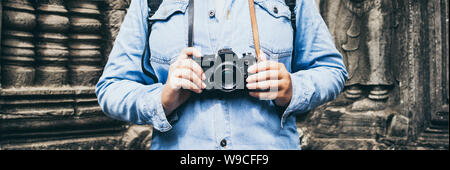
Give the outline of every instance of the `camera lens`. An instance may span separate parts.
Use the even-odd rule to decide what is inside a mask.
[[[226,92],[231,92],[237,89],[237,72],[237,68],[233,62],[226,62],[221,64],[216,68],[216,69],[214,73],[214,83],[216,88]]]
[[[235,77],[234,67],[232,68],[227,68],[223,69],[222,74],[222,88],[226,90],[230,90],[234,89],[236,84]]]

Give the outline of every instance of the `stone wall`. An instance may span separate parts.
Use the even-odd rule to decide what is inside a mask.
[[[126,14],[126,12],[131,0],[105,0],[104,7],[103,5],[104,13],[103,11],[104,24],[106,32],[105,37],[106,42],[105,43],[104,54],[109,54],[114,44],[114,41],[119,32],[122,22]]]
[[[98,105],[94,90],[95,85],[102,72],[103,67],[126,11],[129,1],[123,0],[105,1],[93,0],[3,0],[0,2],[1,28],[1,38],[0,117],[0,149],[142,149],[149,146],[151,127],[145,126],[134,127],[119,121],[114,120],[105,116]]]
[[[449,102],[448,91],[448,0],[421,1],[409,0],[361,0],[321,0],[320,5],[321,12],[335,40],[336,45],[343,55],[350,76],[344,92],[337,100],[327,104],[299,118],[299,130],[302,134],[303,148],[308,149],[448,149],[448,106]]]

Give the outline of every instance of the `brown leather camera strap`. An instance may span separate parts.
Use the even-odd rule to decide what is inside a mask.
[[[260,45],[259,34],[257,22],[256,18],[255,9],[254,0],[249,0],[250,15],[251,19],[251,23],[253,35],[254,46],[255,48],[256,57],[260,62]]]

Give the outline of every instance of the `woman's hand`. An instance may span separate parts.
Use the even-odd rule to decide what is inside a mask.
[[[161,99],[164,110],[167,116],[169,115],[181,105],[188,100],[191,95],[191,92],[202,93],[202,90],[206,88],[206,86],[203,82],[206,78],[204,73],[200,65],[193,61],[190,56],[201,57],[201,53],[198,49],[192,48],[185,48],[180,54],[177,59],[174,63],[170,65],[167,81],[163,88]]]
[[[255,75],[248,76],[247,80],[247,88],[251,90],[265,90],[267,91],[250,92],[251,96],[258,98],[262,100],[274,100],[276,105],[282,107],[286,107],[290,104],[292,97],[292,84],[290,74],[286,68],[284,64],[274,61],[267,60],[267,58],[263,52],[261,52],[261,59],[258,63],[254,65],[249,68],[248,72]]]

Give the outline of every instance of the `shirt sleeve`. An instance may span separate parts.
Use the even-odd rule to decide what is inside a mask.
[[[281,125],[283,127],[284,122],[288,116],[297,113],[304,113],[326,102],[336,99],[342,90],[347,79],[347,72],[341,55],[336,48],[327,27],[320,14],[317,8],[314,0],[297,0],[297,4],[295,10],[296,16],[296,32],[294,41],[294,56],[292,62],[292,70],[291,77],[293,89],[293,95],[291,102],[283,113]]]
[[[147,1],[141,0],[132,0],[119,33],[116,39],[103,73],[96,87],[96,92],[100,106],[106,115],[115,119],[126,121],[136,124],[151,124],[157,131],[166,132],[172,128],[162,106],[161,100],[162,84],[153,82],[153,80],[144,74],[141,67],[141,58],[145,47],[146,35],[148,35],[147,20],[149,12]]]

